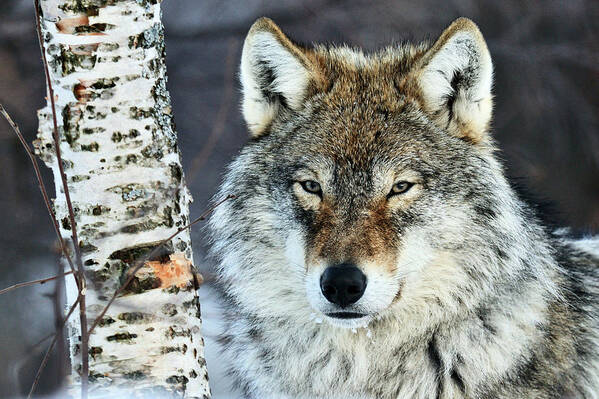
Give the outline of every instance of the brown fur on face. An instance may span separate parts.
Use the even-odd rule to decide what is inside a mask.
[[[396,268],[398,236],[392,220],[392,212],[399,209],[406,209],[418,195],[421,181],[418,173],[393,162],[385,162],[385,157],[393,158],[402,153],[415,154],[418,150],[418,146],[409,141],[400,142],[388,133],[402,129],[393,120],[395,115],[400,115],[411,101],[396,90],[392,79],[380,81],[378,68],[358,69],[353,65],[332,63],[331,67],[341,74],[328,92],[316,95],[308,101],[313,108],[314,128],[309,131],[309,141],[321,143],[317,146],[309,149],[319,154],[314,158],[330,160],[336,172],[322,173],[323,177],[334,173],[339,181],[330,184],[326,179],[319,179],[324,191],[322,201],[312,194],[306,194],[296,184],[295,193],[303,207],[314,212],[315,216],[308,245],[307,265],[352,262],[362,267],[376,267],[393,275]],[[405,196],[387,197],[393,184],[401,179],[417,184]],[[374,184],[354,200],[357,189],[367,180]],[[389,71],[394,69],[391,59],[387,67]],[[367,173],[368,177],[360,180],[360,175]]]
[[[379,200],[361,212],[361,216],[355,221],[344,220],[340,215],[334,204],[323,202],[317,214],[315,223],[313,228],[315,232],[308,246],[307,259],[307,266],[322,263],[329,265],[346,262],[354,263],[358,265],[373,264],[390,272],[395,272],[397,253],[396,243],[393,239],[394,234],[392,224],[388,212],[388,205],[385,200]]]

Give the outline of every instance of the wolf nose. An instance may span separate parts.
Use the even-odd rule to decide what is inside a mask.
[[[364,293],[367,284],[366,277],[359,268],[352,264],[348,263],[343,263],[338,265],[328,267],[321,276],[320,281],[321,290],[326,299],[330,302],[344,308],[358,301]]]

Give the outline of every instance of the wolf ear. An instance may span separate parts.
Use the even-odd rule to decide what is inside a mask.
[[[263,133],[280,109],[284,107],[294,110],[301,108],[304,99],[315,70],[314,66],[302,49],[290,41],[273,21],[267,18],[260,18],[252,26],[245,40],[242,55],[240,74],[243,92],[242,111],[251,133],[255,137]]]
[[[418,81],[427,111],[433,115],[435,121],[443,128],[447,129],[450,133],[474,143],[480,142],[486,137],[492,114],[492,93],[493,67],[489,51],[480,30],[472,21],[466,18],[459,18],[446,29],[428,52],[424,55],[419,73]]]

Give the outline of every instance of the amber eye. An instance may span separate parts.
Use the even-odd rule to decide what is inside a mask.
[[[415,184],[407,181],[399,181],[393,185],[391,190],[389,194],[388,195],[389,197],[406,193]]]
[[[318,182],[310,180],[306,180],[301,182],[300,183],[302,187],[305,191],[309,193],[314,194],[321,196],[322,194],[322,190],[320,185]]]

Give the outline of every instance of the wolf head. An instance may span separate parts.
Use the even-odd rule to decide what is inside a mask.
[[[291,42],[271,20],[263,18],[254,23],[245,41],[241,63],[242,107],[251,135],[249,142],[230,166],[219,194],[237,196],[217,209],[211,220],[215,252],[219,258],[219,273],[229,298],[240,310],[261,317],[318,317],[335,325],[353,327],[366,324],[373,319],[402,314],[403,320],[418,320],[465,306],[473,307],[484,291],[497,280],[514,271],[502,265],[517,244],[518,219],[513,217],[515,204],[496,158],[488,131],[492,108],[492,62],[485,42],[475,23],[463,18],[452,23],[432,46],[428,44],[393,46],[371,55],[346,47],[303,47]]]

